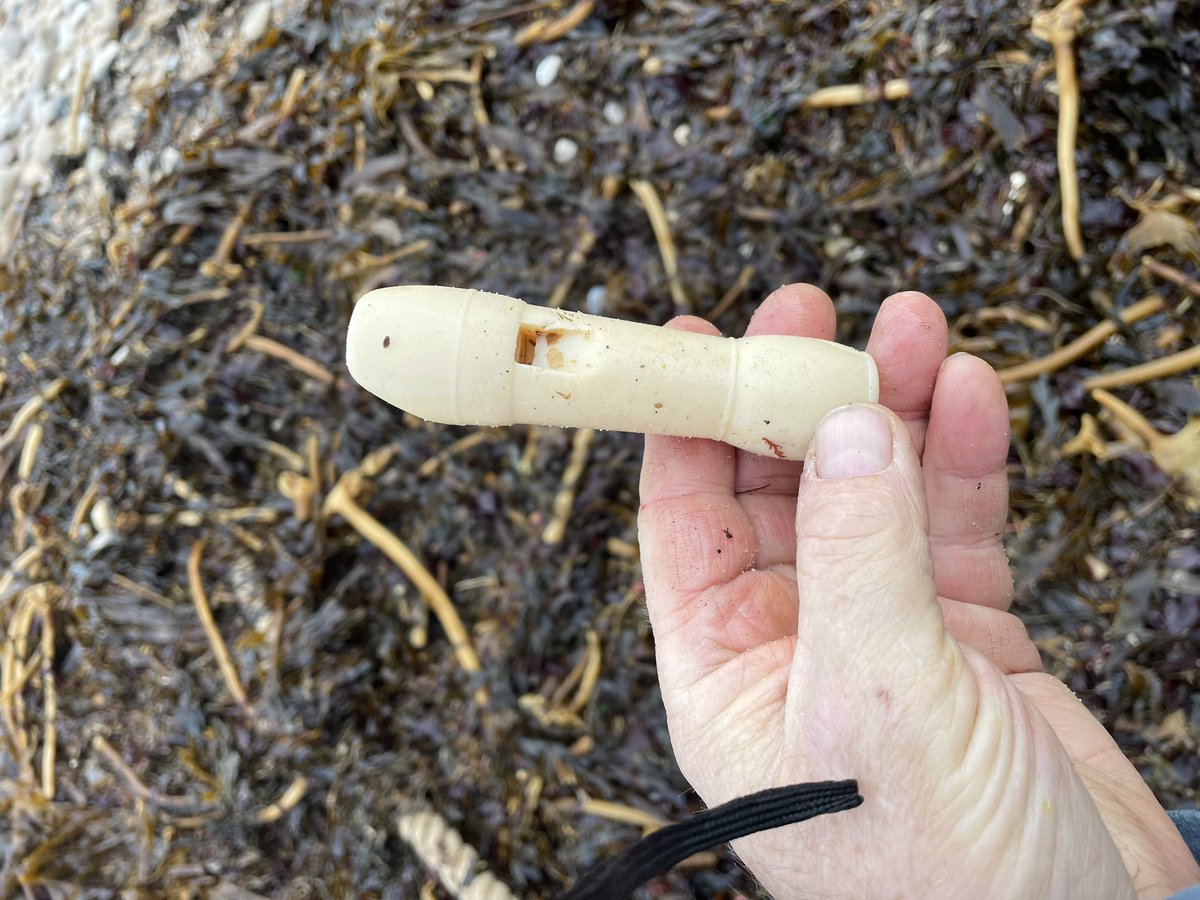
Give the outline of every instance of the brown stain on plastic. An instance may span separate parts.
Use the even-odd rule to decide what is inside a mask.
[[[787,457],[779,444],[763,436],[762,440],[771,450],[777,458],[786,459]]]

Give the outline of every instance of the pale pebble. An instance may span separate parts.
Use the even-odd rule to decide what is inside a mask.
[[[98,183],[100,182],[106,161],[106,153],[98,147],[90,144],[86,152],[83,165],[89,176]]]
[[[626,112],[623,106],[615,100],[611,100],[605,103],[603,110],[604,117],[611,125],[618,126],[622,125],[626,120]]]
[[[39,46],[34,48],[32,55],[31,66],[32,77],[31,86],[35,91],[44,91],[51,81],[54,69],[55,57],[52,51],[46,50]]]
[[[10,24],[0,31],[0,57],[9,62],[16,61],[24,49],[25,45],[25,37],[15,24]]]
[[[68,19],[63,19],[58,25],[55,43],[55,50],[72,47],[72,44],[78,44],[80,36],[78,24],[73,22]]]
[[[132,164],[132,172],[138,182],[143,183],[149,183],[151,180],[151,174],[153,170],[157,155],[149,150],[144,150],[136,156]]]
[[[182,157],[180,151],[174,147],[167,147],[162,150],[159,159],[159,167],[160,175],[167,176],[174,173],[180,164]]]
[[[251,44],[255,43],[264,36],[269,26],[272,9],[271,0],[260,0],[246,12],[240,27],[240,35],[242,39]]]
[[[826,240],[822,248],[826,257],[830,259],[835,259],[843,256],[847,254],[856,246],[856,242],[852,238],[845,236],[835,236]]]
[[[53,138],[49,129],[38,129],[33,133],[26,158],[33,163],[38,163],[48,160],[53,150],[54,144]]]
[[[557,78],[562,64],[562,58],[554,53],[542,59],[538,64],[535,70],[535,82],[542,88],[552,85]]]
[[[586,292],[585,305],[588,313],[594,315],[603,315],[605,311],[607,296],[606,286],[602,285],[594,285]]]
[[[58,28],[57,23],[47,23],[36,35],[33,49],[52,54],[58,50]]]
[[[81,114],[78,120],[76,128],[77,134],[77,148],[69,148],[72,149],[80,149],[91,144],[93,131],[93,121],[89,115],[85,114]]]
[[[39,194],[45,191],[52,183],[52,173],[49,165],[44,162],[32,160],[26,164],[21,182],[21,190],[34,194]]]
[[[43,128],[49,125],[54,118],[54,104],[46,97],[42,97],[39,102],[35,105],[33,112],[32,121],[36,128]]]
[[[556,163],[565,165],[575,160],[578,154],[578,145],[573,140],[564,137],[557,140],[553,149],[553,158]]]

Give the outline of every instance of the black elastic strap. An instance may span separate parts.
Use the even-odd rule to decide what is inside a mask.
[[[864,802],[854,780],[801,784],[765,790],[698,813],[685,821],[667,826],[644,838],[615,857],[601,862],[581,875],[572,889],[560,896],[559,900],[613,900],[627,896],[642,883],[667,871],[693,854],[747,835],[803,821],[821,815],[852,809]]]

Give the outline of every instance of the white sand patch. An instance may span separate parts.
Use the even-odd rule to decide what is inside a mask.
[[[80,155],[91,141],[93,124],[83,109],[87,89],[106,75],[117,53],[117,0],[0,0],[0,259],[4,255],[30,199],[51,185],[51,162],[56,155]]]
[[[132,19],[121,22],[117,0],[0,0],[0,262],[5,258],[22,225],[29,203],[54,185],[54,160],[63,157],[79,158],[82,164],[68,180],[69,187],[91,195],[95,202],[81,203],[95,212],[78,219],[71,241],[84,256],[94,255],[111,232],[102,172],[116,165],[126,177],[129,197],[147,196],[155,182],[170,175],[181,159],[180,148],[212,123],[202,115],[189,122],[189,134],[174,135],[174,147],[147,140],[143,128],[168,88],[204,79],[225,62],[248,52],[276,23],[301,14],[304,0],[254,0],[244,3],[210,3],[180,22],[178,0],[147,0]],[[121,164],[114,164],[112,152],[120,151]],[[133,154],[132,167],[123,163]]]

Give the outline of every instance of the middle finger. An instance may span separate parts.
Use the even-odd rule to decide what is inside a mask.
[[[738,450],[736,457],[735,491],[754,528],[758,549],[754,566],[763,569],[795,560],[795,509],[802,463],[797,461],[775,459]],[[831,299],[817,287],[805,284],[792,284],[781,287],[767,297],[754,314],[745,332],[746,337],[764,335],[789,335],[833,340],[836,332],[836,315]]]

